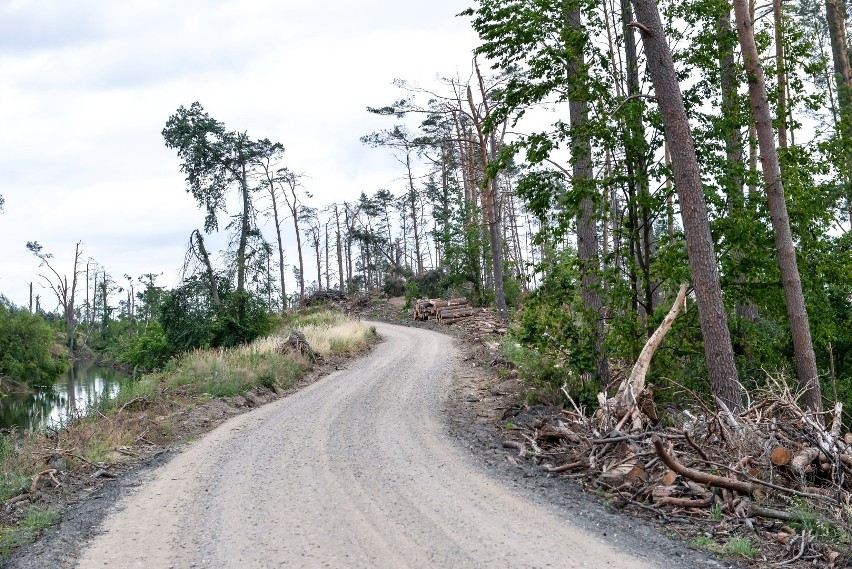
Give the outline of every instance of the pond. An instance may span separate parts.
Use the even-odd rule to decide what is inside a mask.
[[[50,388],[38,389],[28,394],[10,394],[0,398],[0,428],[17,427],[20,432],[26,429],[37,430],[63,427],[72,418],[84,416],[95,409],[98,403],[106,397],[111,398],[118,394],[121,384],[130,378],[127,374],[113,369],[86,364],[76,364]]]

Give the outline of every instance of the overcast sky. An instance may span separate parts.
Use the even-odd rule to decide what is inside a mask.
[[[439,76],[468,75],[476,38],[465,19],[454,16],[472,3],[468,0],[442,0],[395,2],[375,0],[180,0],[0,0],[0,192],[6,203],[0,218],[0,291],[18,305],[28,304],[28,282],[38,282],[38,260],[24,249],[28,240],[37,240],[53,255],[59,272],[71,273],[74,244],[82,240],[85,258],[93,258],[115,277],[164,272],[161,284],[174,287],[191,230],[203,226],[203,215],[187,192],[175,153],[165,148],[160,132],[175,109],[197,101],[230,129],[282,142],[286,148],[286,164],[302,174],[317,206],[386,188],[398,193],[400,170],[389,154],[362,146],[359,136],[391,126],[388,119],[367,114],[364,107],[383,105],[403,95],[391,82],[401,77],[427,87]],[[37,289],[47,310],[56,305],[48,290]],[[289,248],[286,263],[298,262],[294,248]]]

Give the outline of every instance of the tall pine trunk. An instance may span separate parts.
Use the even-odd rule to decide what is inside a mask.
[[[822,401],[817,369],[794,245],[790,226],[773,129],[764,75],[755,42],[752,23],[747,0],[734,0],[737,30],[748,80],[750,100],[755,123],[764,179],[780,268],[791,331],[798,375],[799,389],[802,394],[802,405],[815,413],[822,412]]]
[[[238,148],[240,164],[240,188],[242,200],[242,205],[240,235],[236,258],[237,264],[237,292],[243,292],[245,289],[246,265],[246,251],[250,226],[250,200],[246,166],[247,157],[242,146],[243,138]]]
[[[339,289],[341,293],[345,293],[344,275],[343,260],[342,247],[339,212],[338,208],[338,204],[334,204],[336,228],[336,251],[338,263],[339,279]]]
[[[582,198],[577,219],[577,248],[581,277],[581,295],[586,319],[592,324],[592,344],[595,354],[595,371],[600,381],[605,385],[608,380],[608,360],[603,346],[604,328],[600,287],[598,244],[595,209],[595,201],[590,194],[594,187],[594,175],[591,140],[588,131],[588,110],[587,95],[577,86],[586,83],[580,74],[586,73],[583,51],[586,42],[574,42],[574,34],[583,34],[580,5],[571,0],[563,2],[566,45],[570,51],[574,47],[576,51],[569,53],[568,78],[572,85],[569,100],[573,186],[588,195]]]
[[[641,35],[656,96],[662,114],[666,139],[670,150],[675,183],[678,193],[689,261],[692,274],[707,365],[712,393],[734,413],[742,410],[742,391],[739,383],[725,309],[722,297],[716,258],[695,150],[670,49],[666,41],[656,0],[632,0],[638,21],[635,25],[643,30]]]
[[[835,79],[837,88],[837,105],[839,109],[838,133],[843,149],[841,156],[844,162],[841,168],[841,174],[846,185],[847,214],[850,222],[850,231],[852,231],[852,64],[848,49],[845,16],[841,0],[825,0],[826,16],[832,53]]]
[[[641,114],[628,111],[625,123],[627,135],[624,146],[628,178],[627,182],[631,187],[631,194],[636,203],[632,224],[633,237],[637,245],[634,253],[634,259],[641,274],[641,282],[637,279],[637,294],[641,301],[641,312],[648,336],[652,335],[654,328],[649,317],[653,315],[656,306],[659,302],[658,285],[651,277],[651,264],[656,254],[656,239],[653,228],[653,216],[649,184],[645,130]],[[639,76],[638,55],[634,30],[631,25],[632,15],[630,0],[621,0],[621,10],[624,41],[627,93],[627,97],[638,97],[641,93]]]

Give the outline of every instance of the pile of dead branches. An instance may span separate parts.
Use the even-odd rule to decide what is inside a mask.
[[[573,409],[523,422],[523,416],[513,417],[504,447],[517,449],[520,456],[530,458],[551,473],[563,473],[607,494],[618,506],[652,514],[668,526],[680,524],[687,537],[694,537],[697,527],[708,537],[744,531],[768,547],[760,549],[767,562],[779,566],[852,567],[852,434],[842,432],[842,406],[838,403],[827,417],[817,417],[799,407],[797,396],[780,377],[770,377],[765,387],[740,415],[708,408],[697,411],[683,411],[674,420],[677,426],[662,427],[653,403],[653,387],[644,380],[650,358],[684,302],[685,287],[661,327],[650,339],[629,376],[623,380],[614,396],[599,395],[599,409],[589,415],[562,389]]]
[[[304,298],[303,303],[304,306],[312,306],[320,304],[339,303],[345,302],[347,300],[347,296],[339,290],[335,289],[330,289],[326,290],[318,290],[311,293]]]

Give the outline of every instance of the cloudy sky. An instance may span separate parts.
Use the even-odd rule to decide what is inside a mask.
[[[164,272],[161,284],[174,286],[190,232],[203,224],[203,214],[186,191],[175,153],[165,148],[160,131],[177,107],[197,101],[231,130],[246,130],[251,137],[281,141],[286,147],[286,163],[292,170],[306,174],[305,185],[319,206],[385,187],[398,192],[400,171],[391,156],[362,146],[359,136],[390,126],[389,120],[367,114],[364,107],[385,104],[402,95],[390,82],[401,77],[428,87],[439,76],[468,75],[476,39],[466,20],[454,16],[470,4],[469,0],[419,0],[400,2],[373,0],[119,0],[0,0],[0,193],[6,201],[0,220],[0,292],[19,305],[28,304],[28,282],[38,280],[38,260],[25,250],[26,241],[37,240],[54,255],[57,268],[70,274],[75,242],[83,241],[84,258],[93,258],[115,277]],[[37,288],[47,309],[54,305],[48,291]],[[287,252],[287,263],[297,260],[294,247]]]

